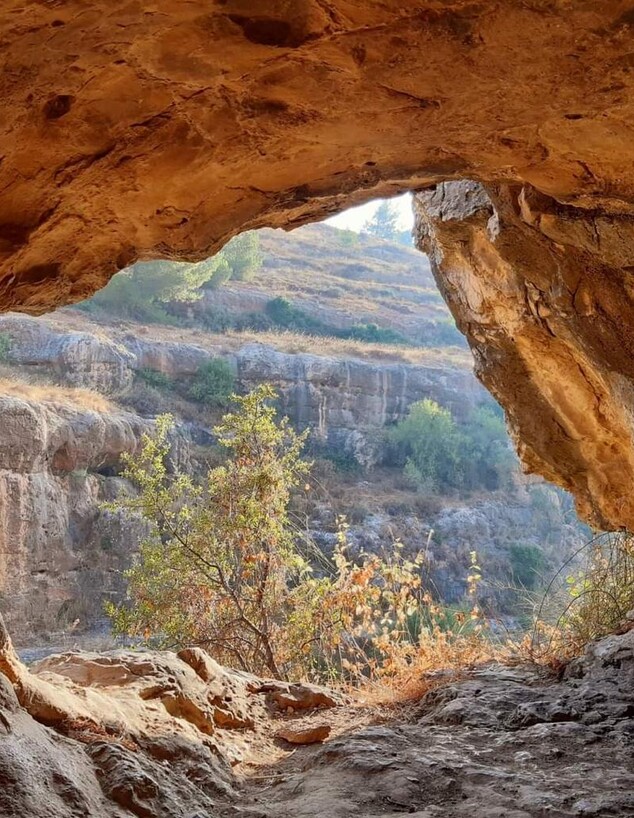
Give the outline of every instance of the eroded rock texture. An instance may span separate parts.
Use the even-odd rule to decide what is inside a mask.
[[[28,671],[17,659],[0,621],[0,814],[12,818],[78,818],[178,818],[208,815],[220,818],[312,818],[323,815],[357,818],[411,814],[425,818],[538,818],[624,817],[634,815],[633,730],[634,630],[594,643],[583,658],[571,663],[561,683],[526,668],[484,667],[435,687],[414,707],[393,711],[354,706],[338,693],[312,686],[281,683],[222,668],[199,648],[170,652],[115,651],[104,654],[74,653],[52,656]]]
[[[524,465],[575,493],[581,514],[600,526],[620,525],[634,528],[634,502],[630,489],[634,475],[634,303],[632,296],[634,261],[634,218],[628,214],[610,215],[567,207],[527,186],[497,185],[486,187],[472,182],[445,183],[416,196],[419,245],[430,253],[436,278],[462,331],[468,336],[475,355],[478,375],[505,407]]]
[[[326,215],[348,203],[449,178],[521,179],[561,201],[606,212],[628,212],[634,194],[632,124],[632,10],[626,0],[472,2],[468,0],[369,3],[358,0],[232,0],[119,4],[6,0],[0,14],[2,123],[0,127],[1,299],[4,306],[35,311],[87,296],[114,272],[139,257],[204,257],[242,227],[291,226]]]
[[[627,0],[510,0],[506,2],[451,0],[363,2],[356,0],[231,0],[121,4],[6,0],[0,13],[2,123],[0,127],[0,305],[35,312],[88,296],[118,269],[141,257],[206,257],[238,230],[266,225],[292,227],[361,200],[452,179],[473,179],[490,184],[502,218],[517,225],[486,253],[506,259],[496,319],[501,331],[479,342],[482,374],[504,402],[523,439],[528,465],[576,490],[582,511],[605,525],[633,525],[634,509],[625,495],[634,466],[629,415],[631,222],[634,197],[633,11]],[[526,313],[536,314],[517,334],[514,322],[526,294],[523,268],[532,267]],[[454,277],[466,300],[475,294]]]

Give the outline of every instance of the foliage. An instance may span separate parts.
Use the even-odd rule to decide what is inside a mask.
[[[543,551],[536,545],[516,543],[511,545],[509,554],[511,566],[513,584],[520,589],[534,590],[542,578],[545,566],[545,559]]]
[[[173,383],[170,377],[166,373],[146,367],[144,367],[138,370],[137,375],[146,384],[156,389],[165,390],[169,390],[173,387]]]
[[[429,398],[411,405],[408,416],[395,427],[390,436],[393,443],[400,447],[406,455],[405,472],[420,488],[436,489],[442,486],[459,486],[462,481],[461,437],[449,410],[443,408]]]
[[[359,234],[353,230],[345,229],[338,229],[336,234],[337,238],[342,245],[346,247],[357,247],[359,244]]]
[[[514,453],[509,447],[508,435],[504,419],[496,409],[489,406],[480,406],[471,411],[462,434],[461,456],[464,485],[468,488],[481,487],[492,489],[510,486],[517,461]]]
[[[289,300],[283,297],[277,297],[267,302],[265,309],[267,315],[275,326],[284,329],[288,329],[316,334],[335,334],[332,329],[318,320],[313,318],[303,310],[294,306]]]
[[[226,263],[228,272],[227,278],[240,281],[251,281],[262,266],[263,258],[260,249],[260,241],[257,231],[248,231],[235,237],[228,242],[219,254]],[[215,286],[217,277],[211,280]]]
[[[399,332],[390,328],[380,327],[374,323],[353,325],[349,330],[340,332],[338,336],[369,343],[400,344],[408,344],[407,339]]]
[[[189,398],[212,407],[222,407],[227,406],[234,388],[235,377],[232,370],[227,361],[221,358],[215,358],[202,364],[198,369],[188,393]]]
[[[555,575],[543,596],[535,617],[533,632],[528,643],[530,656],[541,661],[564,662],[582,653],[588,643],[615,631],[634,607],[634,536],[620,532],[599,535],[587,544],[585,565],[564,577],[563,585],[557,584],[566,566]]]
[[[238,412],[227,414],[215,432],[230,456],[225,464],[211,470],[200,485],[181,472],[169,476],[166,464],[171,417],[165,416],[158,421],[156,436],[144,438],[141,457],[127,458],[125,475],[140,489],[138,497],[120,499],[120,505],[139,514],[151,525],[151,534],[142,545],[140,562],[128,572],[131,606],[110,610],[116,631],[140,635],[167,645],[203,643],[218,659],[255,672],[266,672],[281,678],[293,664],[297,638],[290,644],[286,626],[294,610],[288,589],[306,572],[306,565],[295,550],[287,510],[290,490],[308,469],[299,457],[304,438],[295,434],[285,421],[275,423],[275,410],[267,404],[276,394],[264,384],[245,397],[237,398]]]
[[[257,232],[252,231],[240,235],[231,240],[221,252],[199,263],[191,263],[162,260],[147,262],[139,262],[121,271],[112,278],[106,287],[94,295],[83,307],[88,311],[100,308],[142,320],[157,322],[170,322],[170,317],[164,306],[172,302],[193,302],[201,298],[201,288],[215,288],[231,278],[249,281],[261,267],[262,261]]]
[[[238,665],[245,670],[277,677],[345,678],[351,681],[384,680],[405,675],[415,679],[422,669],[476,655],[472,637],[480,629],[476,603],[469,614],[454,612],[448,621],[423,586],[424,554],[408,558],[398,541],[386,556],[363,553],[353,561],[349,555],[345,521],[340,521],[339,534],[332,561],[318,554],[319,575],[300,554],[287,511],[291,490],[304,480],[309,467],[300,457],[304,436],[295,434],[284,419],[279,423],[269,402],[276,393],[265,384],[244,398],[237,398],[238,411],[226,415],[215,433],[230,455],[225,463],[212,469],[200,484],[181,472],[169,473],[167,466],[171,417],[160,417],[155,436],[144,436],[141,456],[127,457],[125,476],[138,487],[138,496],[123,496],[113,506],[139,514],[149,525],[150,534],[142,545],[139,561],[128,572],[129,604],[107,607],[116,633],[130,634],[160,645],[203,644],[219,661]],[[474,595],[480,575],[474,558],[470,579],[470,592]]]
[[[384,199],[377,208],[374,214],[365,224],[363,228],[363,233],[385,240],[397,240],[400,232],[398,228],[398,213],[394,203]]]
[[[215,277],[226,273],[227,263],[221,254],[196,264],[167,261],[139,262],[120,272],[112,278],[105,288],[94,295],[91,301],[92,305],[141,319],[159,321],[164,320],[167,316],[163,305],[172,301],[183,302],[192,302],[200,298],[200,287]]]
[[[471,489],[481,487],[492,489],[511,484],[516,461],[514,455],[508,447],[508,439],[503,419],[493,409],[484,406],[478,407],[471,412],[465,424],[458,426],[449,410],[428,399],[410,405],[409,415],[390,432],[389,439],[397,451],[397,460],[404,461],[406,474],[420,489],[433,490],[448,488],[460,488]]]
[[[294,306],[287,298],[278,297],[266,303],[266,314],[276,327],[284,329],[359,341],[366,343],[389,344],[408,344],[407,339],[398,332],[389,328],[380,327],[374,323],[358,324],[346,329],[336,328],[312,317],[303,310]]]
[[[9,359],[9,355],[12,348],[13,342],[12,338],[10,334],[6,332],[0,332],[0,362],[5,362]]]

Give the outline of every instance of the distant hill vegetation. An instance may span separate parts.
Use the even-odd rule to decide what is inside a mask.
[[[210,331],[224,333],[281,331],[346,339],[364,343],[431,347],[466,346],[434,282],[427,258],[410,245],[317,223],[290,232],[267,229],[250,232],[231,241],[217,256],[195,265],[165,261],[138,264],[118,274],[106,288],[81,306],[87,311],[181,326],[201,326]]]

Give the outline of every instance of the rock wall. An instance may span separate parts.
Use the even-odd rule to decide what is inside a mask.
[[[615,526],[634,524],[632,507],[620,487],[629,485],[633,457],[628,416],[632,411],[628,369],[632,304],[629,285],[634,188],[632,9],[628,0],[590,2],[429,0],[412,5],[396,0],[368,4],[345,0],[273,0],[257,11],[248,0],[172,2],[154,6],[6,1],[0,17],[3,66],[0,83],[4,112],[0,133],[0,304],[34,312],[87,297],[117,270],[138,259],[158,257],[204,258],[241,229],[268,226],[294,227],[352,204],[447,180],[472,179],[498,187],[495,206],[523,222],[499,248],[500,255],[536,259],[531,286],[544,274],[554,285],[563,270],[575,320],[570,321],[556,298],[541,304],[567,326],[552,344],[539,329],[516,350],[512,316],[526,295],[521,282],[508,275],[500,304],[509,304],[509,315],[499,315],[508,352],[499,343],[479,342],[484,376],[496,388],[523,437],[528,465],[576,490],[584,514]],[[547,394],[523,385],[535,383],[529,359],[552,380]],[[621,395],[604,413],[606,394]],[[571,266],[561,248],[573,249]]]
[[[122,396],[130,392],[135,374],[147,368],[162,373],[173,379],[186,379],[194,376],[202,363],[218,357],[225,358],[235,372],[238,388],[247,390],[265,381],[273,383],[280,395],[281,410],[299,429],[312,428],[317,441],[353,457],[366,466],[372,465],[380,453],[378,437],[381,429],[403,417],[411,403],[428,397],[449,408],[458,419],[465,418],[471,408],[490,400],[467,366],[432,362],[428,365],[385,363],[302,353],[286,353],[260,343],[246,343],[233,351],[208,344],[153,339],[140,334],[92,326],[84,332],[59,328],[53,323],[16,315],[0,316],[0,331],[11,338],[10,361],[35,372],[52,373],[61,384],[89,388],[107,395]]]
[[[141,433],[151,425],[129,413],[103,414],[67,405],[57,405],[0,396],[0,427],[3,431],[0,442],[0,609],[15,637],[23,642],[48,632],[70,631],[78,624],[81,628],[103,617],[103,601],[123,592],[123,579],[119,573],[130,561],[130,541],[138,542],[140,531],[138,522],[99,511],[100,502],[113,498],[121,487],[122,480],[108,475],[112,466],[118,463],[121,453],[136,451]]]
[[[561,204],[528,186],[485,186],[472,182],[445,183],[416,196],[419,245],[430,254],[436,279],[461,330],[467,335],[475,356],[477,375],[504,406],[525,467],[568,489],[577,497],[579,513],[599,527],[622,526],[634,529],[634,501],[630,489],[634,476],[634,313],[630,281],[634,262],[634,216],[626,212],[609,216],[594,210],[585,213]]]
[[[32,400],[0,395],[0,513],[0,608],[13,635],[22,644],[32,643],[42,636],[95,628],[103,614],[103,601],[121,596],[126,585],[121,572],[128,567],[144,530],[141,522],[100,510],[100,505],[126,486],[117,475],[121,453],[136,451],[142,433],[152,427],[152,417],[160,410],[152,400],[150,417],[116,410],[99,413],[65,399],[62,403],[49,396],[38,399],[36,386]],[[222,354],[235,370],[240,388],[247,389],[271,380],[279,390],[282,411],[300,428],[312,428],[314,443],[371,466],[381,454],[380,432],[386,424],[403,417],[410,403],[429,396],[450,407],[459,417],[488,397],[467,368],[373,363],[364,361],[285,353],[260,344],[247,344],[232,353],[212,346],[146,338],[141,334],[95,327],[90,330],[62,329],[53,322],[15,315],[0,316],[0,333],[12,339],[7,370],[37,382],[46,378],[66,386],[86,388],[122,400],[134,390],[135,374],[148,368],[178,379],[190,379],[204,362]],[[178,422],[172,453],[181,466],[188,462],[190,441],[211,442],[207,426]],[[173,396],[166,395],[164,410],[173,411]]]
[[[167,2],[157,6],[7,1],[0,17],[3,64],[0,86],[4,115],[0,131],[1,299],[3,307],[42,310],[89,295],[118,269],[141,257],[206,257],[240,228],[299,225],[356,202],[451,178],[525,181],[558,200],[607,212],[627,212],[634,191],[632,139],[631,6],[624,0],[591,2],[427,0],[411,5],[398,0],[370,3],[347,0],[271,0],[261,9],[248,0]]]

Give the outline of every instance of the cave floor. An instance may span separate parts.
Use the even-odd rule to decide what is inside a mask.
[[[593,676],[556,682],[527,669],[496,667],[483,669],[458,682],[433,689],[419,704],[389,710],[341,707],[302,718],[301,728],[329,725],[332,732],[325,743],[280,750],[277,758],[253,759],[244,769],[238,800],[219,813],[225,818],[244,815],[256,818],[334,818],[411,815],[421,818],[515,818],[634,815],[634,704],[631,668],[624,674],[625,663],[613,657]]]

